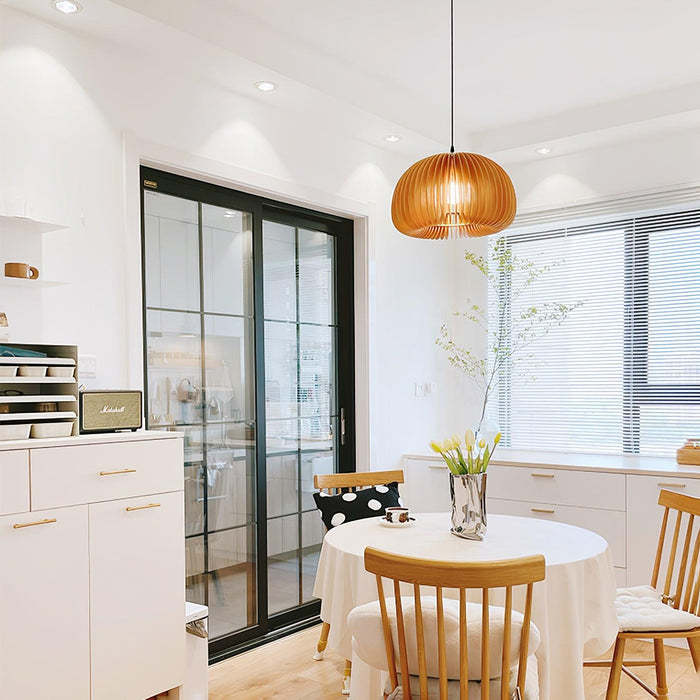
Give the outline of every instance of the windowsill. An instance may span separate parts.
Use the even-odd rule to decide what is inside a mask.
[[[660,475],[700,478],[700,467],[678,464],[673,457],[662,457],[604,454],[573,452],[526,450],[507,448],[499,448],[492,459],[490,465],[497,465],[564,469],[581,471],[585,470],[599,472],[617,472],[629,474]],[[429,453],[404,455],[405,458],[419,459],[440,460],[439,456]]]

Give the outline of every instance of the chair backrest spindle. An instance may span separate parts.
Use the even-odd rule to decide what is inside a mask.
[[[504,621],[504,635],[502,651],[501,666],[501,678],[506,677],[509,672],[510,664],[511,631],[512,621],[512,586],[507,586],[506,591]],[[500,700],[508,700],[508,686],[502,683]]]
[[[418,584],[414,584],[414,600],[415,626],[419,671],[420,695],[422,697],[428,693],[428,683],[425,644],[425,639],[422,610],[421,602],[420,587]]]
[[[489,666],[490,668],[489,650],[489,588],[482,588],[482,609],[481,646],[481,676],[482,680],[481,687],[481,700],[489,700]]]

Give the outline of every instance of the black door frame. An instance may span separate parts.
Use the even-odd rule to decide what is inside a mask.
[[[146,342],[147,314],[144,191],[152,191],[212,205],[251,213],[253,222],[252,248],[253,270],[253,334],[255,365],[254,392],[255,404],[256,534],[257,624],[210,642],[209,649],[210,661],[223,659],[235,653],[286,633],[286,628],[297,629],[317,621],[320,608],[320,601],[309,602],[269,617],[268,612],[267,560],[267,483],[265,393],[263,239],[263,220],[270,220],[323,231],[334,237],[336,245],[335,290],[337,323],[336,350],[336,384],[337,406],[344,409],[344,437],[335,441],[338,472],[354,472],[356,468],[354,293],[354,265],[353,224],[351,220],[208,183],[142,165],[140,171],[142,302],[144,405],[148,416],[148,366]]]

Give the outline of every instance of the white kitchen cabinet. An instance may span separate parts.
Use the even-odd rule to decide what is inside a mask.
[[[13,450],[0,453],[0,515],[23,512],[28,511],[30,506],[29,483],[29,450]]]
[[[146,497],[103,502],[89,505],[90,551],[90,636],[92,648],[92,700],[123,700],[129,698],[149,697],[181,683],[181,672],[184,662],[183,634],[184,606],[184,554],[181,544],[184,540],[184,510],[182,492],[174,492]]]
[[[90,696],[88,513],[87,505],[33,513],[29,512],[0,517],[0,684],[0,696],[5,700],[23,699],[32,700],[87,700]]]
[[[404,503],[417,512],[445,512],[451,510],[451,504],[449,486],[449,470],[441,459],[436,457],[429,459],[405,459],[405,483],[399,487]]]
[[[176,698],[184,679],[185,619],[182,439],[177,433],[146,432],[0,443],[0,509],[20,511],[0,516],[0,700],[139,700],[171,690]]]
[[[499,448],[489,467],[487,475],[487,513],[516,515],[556,520],[595,531],[608,541],[613,558],[618,586],[649,584],[664,509],[658,505],[659,491],[666,489],[700,497],[700,468],[678,464],[668,458],[527,451]],[[419,512],[450,511],[448,470],[438,457],[427,455],[406,455],[404,462],[407,485],[401,489],[413,511]]]
[[[642,585],[650,583],[664,509],[658,505],[659,492],[663,489],[673,491],[700,498],[700,478],[673,478],[665,476],[649,476],[629,475],[627,479],[627,495],[628,499],[627,518],[627,526],[629,534],[628,545],[628,581],[630,585]],[[671,532],[675,524],[675,516],[669,523],[668,528]],[[682,534],[686,533],[684,527]],[[680,554],[676,559],[680,560]]]

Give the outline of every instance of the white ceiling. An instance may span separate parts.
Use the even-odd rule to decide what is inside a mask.
[[[456,101],[457,142],[492,153],[508,151],[559,139],[563,141],[595,132],[616,134],[624,125],[677,128],[679,114],[686,114],[685,122],[700,120],[700,58],[696,35],[700,20],[700,3],[695,0],[589,0],[580,3],[557,0],[455,0]],[[199,42],[265,67],[280,84],[280,93],[301,84],[332,98],[339,104],[380,118],[375,127],[413,133],[444,144],[449,142],[449,0],[193,0],[189,2],[166,0],[83,0],[83,16],[105,12],[108,5],[117,5],[195,38]],[[13,6],[49,6],[44,3],[9,1]]]

